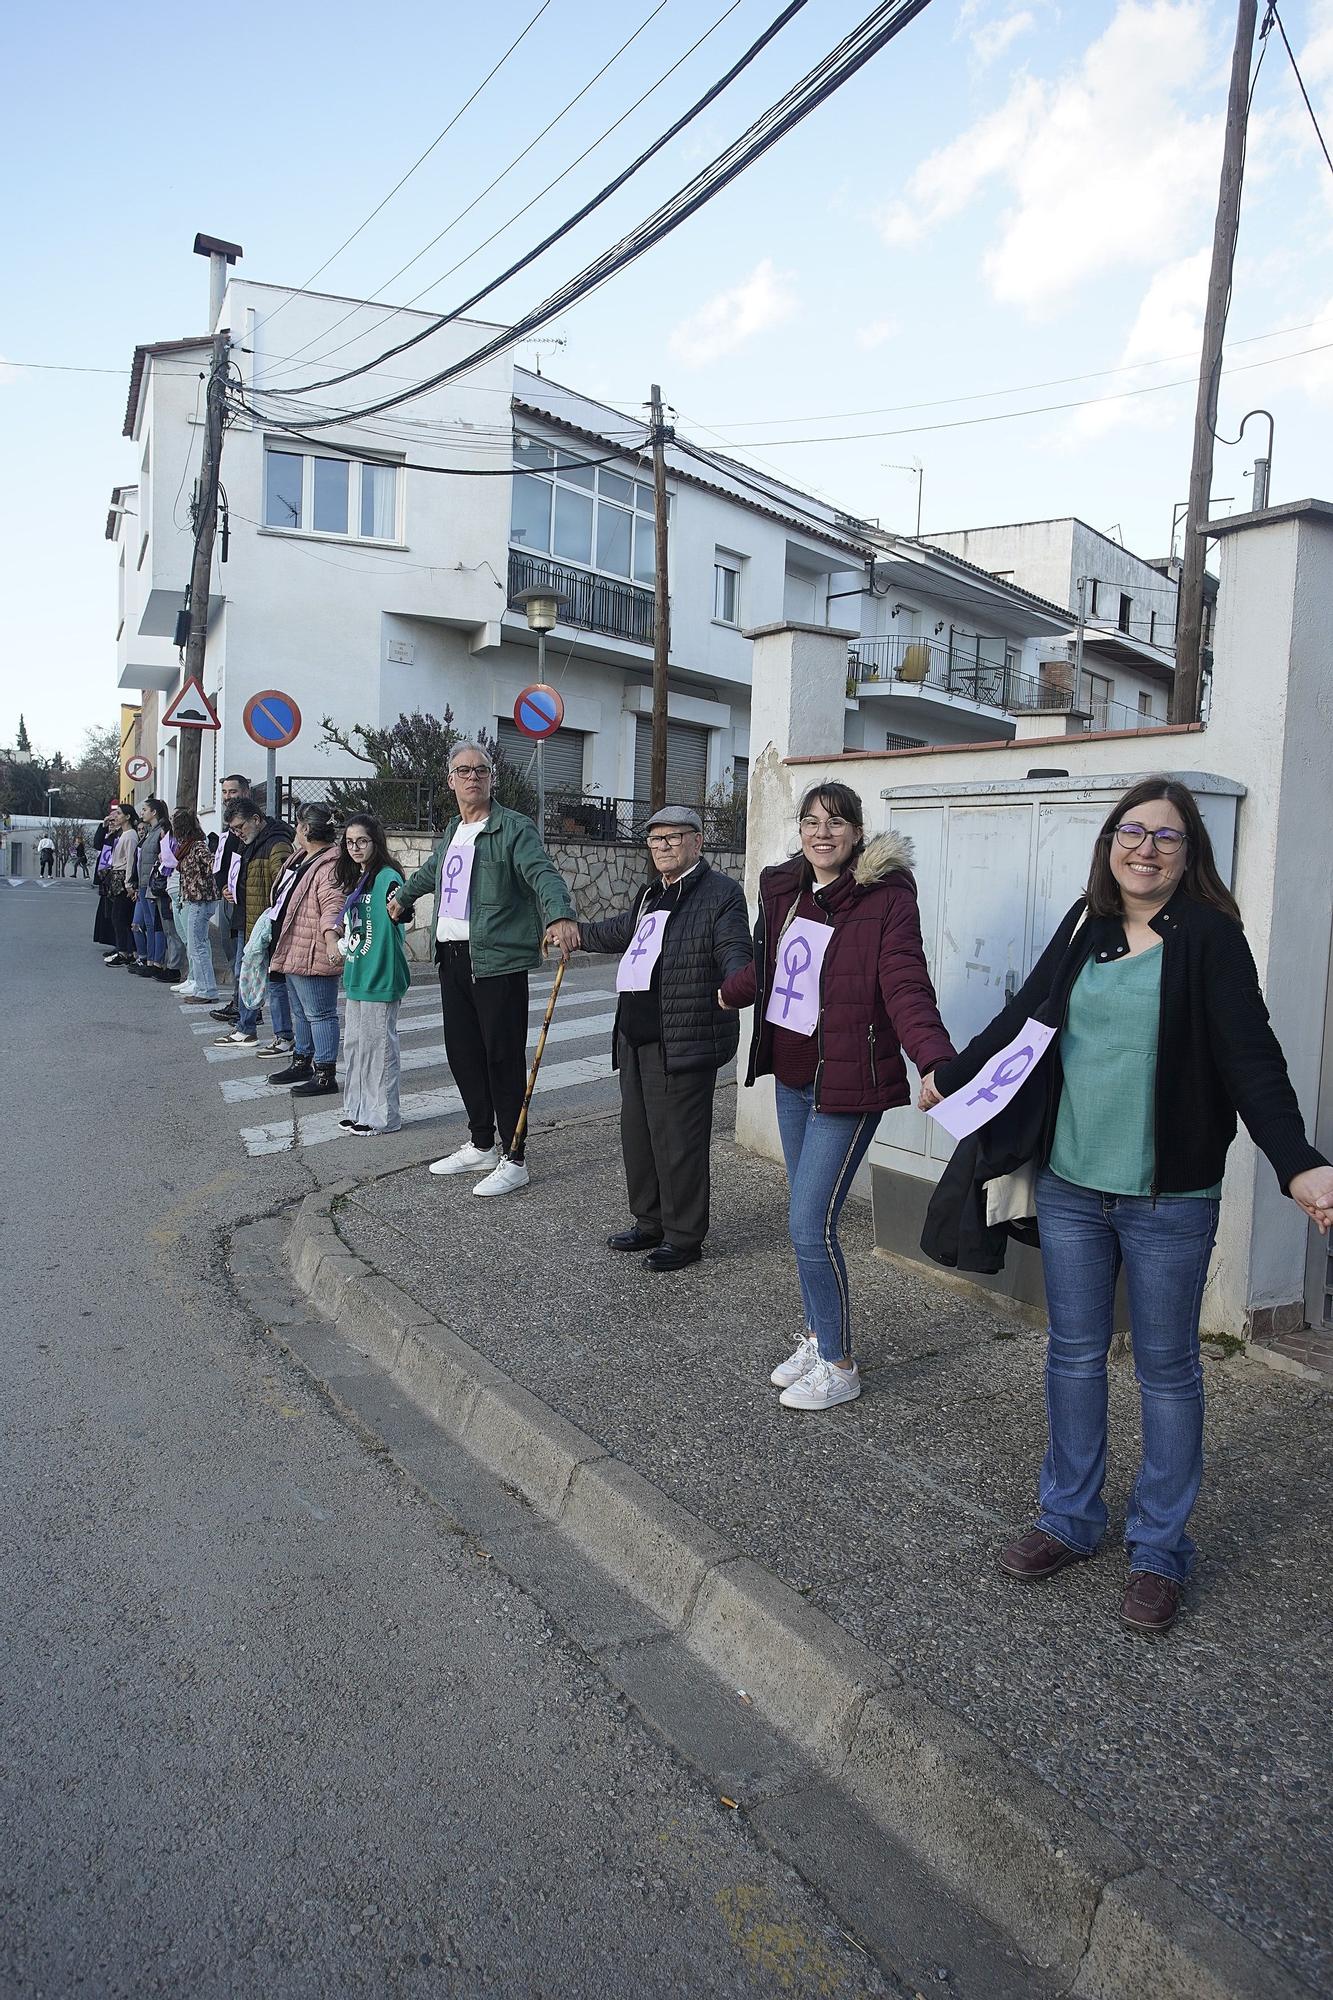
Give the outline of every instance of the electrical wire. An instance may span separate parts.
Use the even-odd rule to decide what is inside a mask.
[[[493,477],[510,477],[522,468],[513,464],[511,439],[509,462],[502,467],[453,466],[433,465],[375,453],[358,448],[356,455],[359,461],[438,475],[478,478]],[[601,466],[641,454],[628,449],[620,449],[598,457],[578,458],[563,453],[563,469]],[[260,418],[260,422],[267,431],[276,431],[282,435],[320,449],[327,448],[324,440],[311,437],[302,431],[269,419]],[[255,414],[244,400],[233,399],[233,405],[252,418]]]
[[[533,248],[451,311],[450,318],[460,317],[540,257],[602,205],[704,111],[732,84],[807,3],[807,0],[792,0],[720,78],[622,171]],[[607,139],[622,124],[735,12],[742,0],[734,0],[709,28],[610,126],[535,196],[459,261],[430,282],[395,312],[406,311],[454,274],[517,221]],[[337,347],[325,350],[319,359],[325,359],[353,344],[350,338]]]
[[[376,206],[338,247],[304,282],[299,291],[304,292],[350,245],[388,204],[460,120],[524,40],[551,4],[553,0],[541,0],[541,4],[518,35],[442,129]],[[256,324],[255,331],[272,321],[290,303],[293,295],[289,294],[272,311]]]
[[[361,418],[412,400],[470,372],[510,348],[565,309],[592,294],[696,214],[856,74],[930,4],[930,0],[884,0],[803,79],[790,89],[718,157],[628,234],[540,304],[473,352],[410,389],[321,421],[319,428],[353,415]],[[449,322],[446,317],[351,373],[366,373]]]
[[[492,181],[404,265],[381,284],[371,296],[372,300],[402,276],[490,194],[577,104],[626,51],[668,4],[670,0],[656,0],[650,11],[627,38],[574,95]],[[392,308],[376,325],[383,325],[404,308]],[[331,332],[354,315],[355,309],[326,331]],[[323,352],[306,365],[315,365],[326,356]],[[332,348],[324,353],[340,351]]]
[[[1333,172],[1333,161],[1320,126],[1276,4],[1270,4],[1269,13],[1262,32],[1266,37],[1270,21],[1276,24],[1321,149],[1331,172]]]

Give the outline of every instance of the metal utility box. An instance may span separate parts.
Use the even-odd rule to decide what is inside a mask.
[[[1010,779],[883,791],[886,826],[913,841],[924,947],[943,1018],[956,1047],[961,1047],[987,1023],[1021,985],[1055,929],[1086,883],[1095,836],[1114,801],[1146,772],[1100,776]],[[918,1257],[925,1206],[954,1144],[947,1133],[912,1107],[886,1112],[869,1153],[876,1245],[887,1250]],[[1194,792],[1213,843],[1219,873],[1231,883],[1238,807],[1244,787],[1206,773],[1173,773]],[[1001,1276],[976,1282],[1036,1305],[1042,1303],[1039,1257],[1014,1245]]]

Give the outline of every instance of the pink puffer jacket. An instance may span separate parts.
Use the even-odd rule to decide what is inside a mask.
[[[342,960],[339,955],[330,956],[324,932],[341,932],[341,913],[346,893],[333,877],[338,848],[333,844],[306,864],[285,906],[280,933],[270,961],[270,971],[316,977],[341,976]]]

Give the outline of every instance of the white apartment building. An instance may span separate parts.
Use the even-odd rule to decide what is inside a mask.
[[[242,730],[244,703],[262,689],[282,689],[303,711],[302,736],[279,756],[280,776],[365,775],[345,753],[320,748],[322,716],[346,731],[448,707],[460,729],[496,733],[507,750],[528,754],[511,720],[515,697],[536,675],[535,639],[511,599],[530,584],[553,584],[568,600],[546,650],[546,674],[565,700],[565,725],[546,747],[546,783],[607,801],[648,796],[653,620],[653,500],[643,421],[496,356],[397,409],[310,429],[311,424],[394,394],[474,353],[496,330],[474,319],[438,328],[429,314],[242,280],[232,270],[214,292],[213,324],[229,330],[234,378],[251,411],[228,424],[222,458],[223,519],[214,554],[205,684],[223,726],[204,738],[199,809],[211,814],[225,772],[262,773],[262,755]],[[1070,630],[1064,607],[955,553],[891,534],[723,456],[669,446],[669,791],[692,801],[745,786],[750,754],[751,628],[793,619],[848,632],[847,748],[877,750],[1013,738],[1029,712],[1072,706],[1070,692],[1046,686],[1037,668]],[[157,760],[156,788],[174,797],[177,739],[155,725],[182,681],[176,637],[192,555],[191,497],[199,466],[210,333],[136,348],[123,429],[137,456],[137,476],[114,490],[106,531],[119,553],[118,686],[143,694],[143,748]],[[345,383],[316,386],[414,336],[416,344]]]

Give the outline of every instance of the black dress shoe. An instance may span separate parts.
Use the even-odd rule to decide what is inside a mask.
[[[685,1248],[675,1246],[664,1241],[643,1260],[644,1269],[657,1272],[675,1272],[700,1261],[702,1253],[701,1246],[697,1245]]]
[[[663,1239],[659,1236],[647,1233],[636,1224],[629,1229],[612,1235],[607,1239],[608,1247],[621,1252],[631,1252],[653,1249],[662,1243]]]

